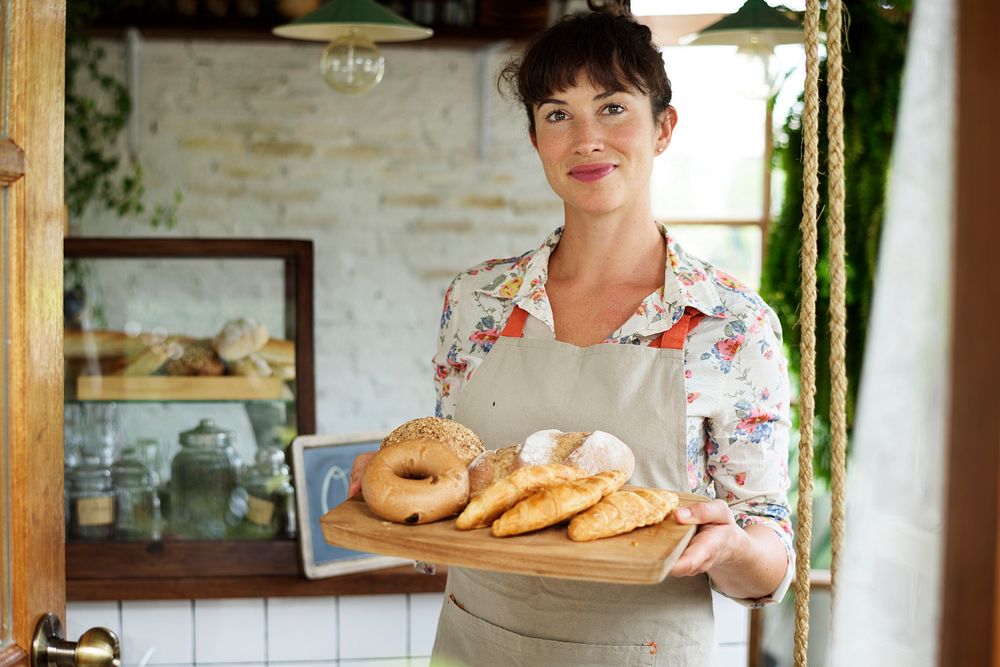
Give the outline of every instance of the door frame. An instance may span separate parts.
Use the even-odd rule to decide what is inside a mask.
[[[24,175],[10,173],[7,179],[7,303],[6,390],[9,477],[10,579],[12,594],[12,632],[15,646],[0,652],[0,665],[26,664],[36,622],[48,611],[65,618],[62,425],[63,421],[62,300],[64,69],[65,29],[65,0],[0,0],[6,4],[9,24],[7,49],[9,54],[8,154],[21,152]]]

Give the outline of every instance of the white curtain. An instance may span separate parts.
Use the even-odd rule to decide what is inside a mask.
[[[847,530],[833,618],[830,665],[849,667],[867,665],[916,667],[936,664],[940,602],[945,449],[948,401],[953,209],[953,134],[955,74],[955,0],[915,0],[909,40],[873,309],[847,484]],[[865,44],[851,44],[852,49],[865,49]]]

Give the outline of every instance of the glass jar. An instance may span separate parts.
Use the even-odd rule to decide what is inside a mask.
[[[113,486],[115,495],[116,525],[115,534],[119,540],[157,540],[161,538],[161,522],[160,501],[157,488],[158,476],[144,465],[139,450],[135,448],[125,448],[121,457],[111,468]]]
[[[113,538],[115,533],[115,497],[113,489],[110,469],[95,460],[88,460],[72,469],[69,475],[67,497],[69,508],[69,533],[71,538],[82,540],[108,540]]]
[[[237,489],[240,466],[239,458],[234,448],[234,432],[216,427],[213,419],[203,419],[195,429],[180,433],[181,449],[172,460],[170,518],[171,529],[179,537],[191,539],[221,539],[227,537],[231,498]]]
[[[286,537],[295,535],[294,490],[290,482],[289,468],[285,463],[284,454],[280,448],[268,446],[259,448],[256,453],[254,465],[248,468],[245,484],[248,497],[248,505],[243,533],[247,538],[268,539],[278,536]]]

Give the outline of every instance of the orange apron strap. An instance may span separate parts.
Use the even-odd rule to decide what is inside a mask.
[[[692,308],[687,308],[679,321],[677,322],[660,337],[651,342],[650,347],[666,349],[683,349],[688,334],[704,316],[704,314]]]
[[[500,335],[506,337],[519,338],[523,336],[523,329],[528,315],[527,311],[523,309],[519,306],[515,306],[507,321],[505,326]]]

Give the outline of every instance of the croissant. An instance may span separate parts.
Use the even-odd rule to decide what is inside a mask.
[[[563,521],[595,504],[604,497],[619,489],[627,479],[627,474],[619,469],[599,473],[589,477],[548,487],[524,499],[500,516],[492,525],[492,535],[499,537],[514,535],[539,529]]]
[[[575,541],[588,541],[625,533],[640,527],[651,525],[661,522],[678,504],[679,500],[676,494],[671,491],[633,487],[612,493],[590,508],[574,517],[570,522],[568,528],[568,537]]]
[[[472,499],[456,520],[456,528],[464,530],[489,526],[498,517],[519,501],[548,486],[584,477],[587,473],[577,468],[560,464],[541,464],[518,469],[506,477],[500,479],[484,489],[479,495]]]

